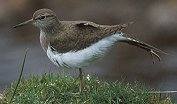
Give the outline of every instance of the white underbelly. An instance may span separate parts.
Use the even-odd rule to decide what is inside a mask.
[[[109,50],[112,45],[119,40],[120,40],[125,37],[122,37],[122,33],[117,33],[113,35],[105,38],[94,44],[82,50],[76,51],[72,51],[65,53],[61,53],[54,51],[53,52],[50,46],[49,46],[47,50],[47,55],[52,62],[56,65],[60,67],[62,67],[74,69],[86,67],[93,63],[104,56],[107,51]]]

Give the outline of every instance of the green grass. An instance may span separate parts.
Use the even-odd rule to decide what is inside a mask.
[[[158,95],[150,94],[148,90],[144,87],[136,83],[134,84],[124,84],[121,82],[111,82],[101,81],[95,78],[89,78],[91,79],[84,78],[85,85],[85,89],[82,93],[78,93],[79,91],[79,82],[75,78],[63,76],[63,75],[46,74],[42,76],[33,76],[28,79],[22,79],[17,88],[16,93],[12,101],[12,104],[172,104],[170,99],[168,98],[161,99]],[[4,92],[3,97],[0,101],[1,104],[8,104],[8,103],[12,97],[16,84],[12,84],[12,86]]]

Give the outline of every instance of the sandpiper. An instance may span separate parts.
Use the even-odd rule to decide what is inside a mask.
[[[14,26],[14,28],[25,25],[26,24],[32,24],[40,29],[40,42],[42,47],[46,53],[48,57],[53,63],[59,67],[64,68],[74,69],[78,69],[80,73],[79,75],[80,81],[80,92],[83,88],[83,84],[82,79],[83,78],[81,69],[88,66],[104,56],[106,52],[109,52],[110,48],[111,47],[119,42],[123,42],[132,45],[136,46],[145,50],[150,53],[150,54],[156,56],[160,61],[160,58],[158,54],[159,52],[164,53],[163,51],[143,42],[124,36],[124,33],[121,31],[126,28],[129,24],[115,25],[100,25],[93,22],[87,21],[60,21],[56,15],[52,10],[48,9],[39,9],[34,13],[32,18],[29,20]]]

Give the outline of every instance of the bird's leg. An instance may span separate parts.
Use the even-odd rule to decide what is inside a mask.
[[[82,92],[83,90],[83,86],[84,88],[83,83],[83,73],[81,68],[79,68],[79,92]]]

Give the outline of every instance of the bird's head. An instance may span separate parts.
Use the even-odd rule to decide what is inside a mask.
[[[59,21],[56,15],[52,10],[48,9],[40,9],[38,10],[34,13],[32,18],[28,20],[12,27],[16,28],[27,24],[32,24],[37,27],[41,29],[42,28],[49,27],[54,25],[58,23]]]

